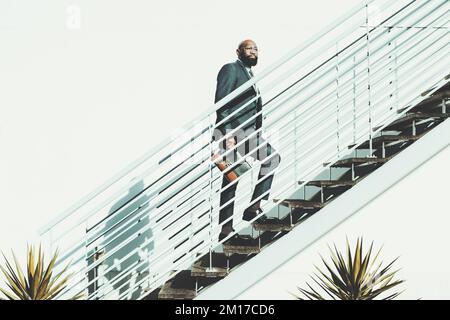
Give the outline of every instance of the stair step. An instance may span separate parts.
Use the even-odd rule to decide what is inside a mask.
[[[396,120],[382,130],[388,131],[391,130],[395,130],[404,129],[404,125],[412,126],[412,121],[416,120],[437,119],[439,120],[444,119],[450,117],[450,113],[431,113],[415,112],[411,112],[413,113],[408,113],[404,116]],[[381,126],[378,126],[373,129],[375,131],[381,128]]]
[[[434,112],[411,111],[410,111],[406,113],[405,117],[411,117],[411,118],[419,120],[431,118],[448,118],[450,115],[450,113]],[[397,120],[400,120],[404,118],[401,118]]]
[[[326,204],[318,201],[301,200],[297,199],[285,199],[280,202],[280,206],[281,205],[291,208],[314,208],[312,209],[319,208],[323,208]],[[275,199],[273,201],[278,203],[279,199]]]
[[[190,275],[190,271],[186,270],[182,271],[173,278],[169,280],[164,284],[162,288],[158,294],[158,299],[187,300],[191,300],[195,298],[196,294],[195,287],[195,283],[194,279]]]
[[[419,139],[422,135],[414,135],[416,136],[410,135],[381,135],[383,136],[379,136],[372,139],[372,147],[376,148],[377,147],[381,147],[383,142],[387,143],[392,142],[398,142],[415,141]],[[369,141],[364,142],[364,143],[357,147],[357,149],[364,149],[369,148]],[[354,147],[356,145],[354,144],[348,146],[349,149]]]
[[[424,100],[417,105],[413,108],[414,110],[426,108],[432,108],[436,107],[436,108],[440,107],[443,99],[448,99],[450,96],[450,90],[446,90],[441,92],[433,94],[432,96]],[[399,109],[398,112],[401,113],[407,109],[409,107],[404,107],[406,108]],[[447,100],[447,105],[448,107],[449,103]]]
[[[229,269],[227,268],[215,267],[210,268],[209,266],[201,266],[196,264],[192,267],[191,274],[194,277],[218,278],[222,278],[226,277],[229,273]]]
[[[272,217],[271,217],[264,219],[260,219],[254,222],[253,225],[254,229],[258,231],[269,231],[273,232],[288,231],[292,230],[293,226],[287,221],[284,221],[278,218]]]
[[[354,186],[357,182],[357,180],[354,181],[350,180],[341,180],[343,181],[335,180],[315,180],[307,183],[306,186],[325,187],[335,187]],[[300,181],[297,183],[301,184],[305,182],[304,181]]]
[[[362,158],[360,157],[352,157],[354,158],[349,158],[340,160],[333,164],[332,167],[341,167],[349,168],[353,165],[360,165],[364,164],[368,165],[373,164],[382,164],[390,160],[390,157],[383,158],[369,157]],[[325,166],[329,165],[329,163],[324,163],[324,167]]]
[[[229,274],[228,258],[225,254],[221,253],[213,252],[211,258],[210,262],[210,255],[208,254],[204,256],[195,263],[194,264],[191,271],[191,276],[194,277],[219,278],[223,278]],[[209,264],[212,262],[212,265]]]
[[[258,240],[251,237],[247,235],[241,235],[237,234],[228,240],[223,243],[223,249],[224,253],[228,255],[235,254],[252,254],[260,252],[260,248]]]

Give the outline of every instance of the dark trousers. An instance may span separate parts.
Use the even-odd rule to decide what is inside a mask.
[[[258,135],[249,139],[245,143],[235,149],[234,153],[230,151],[231,157],[235,157],[236,149],[242,157],[244,159],[249,156],[261,162],[261,167],[258,176],[258,180],[263,178],[255,187],[251,201],[252,201],[271,189],[274,174],[270,172],[277,168],[281,160],[280,156],[274,148],[268,143],[264,144],[265,140],[262,136]],[[235,197],[235,192],[238,184],[236,183],[227,189],[221,192],[220,201],[221,206]],[[221,209],[219,213],[219,223],[221,223],[228,218],[233,216],[234,204],[234,200]],[[224,175],[222,183],[222,188],[226,187],[230,183]],[[232,226],[232,219],[231,219],[221,227],[231,228]],[[268,200],[269,194],[268,192],[267,194],[260,199]],[[252,149],[261,146],[257,151],[250,152]],[[272,155],[275,155],[269,159],[266,159]],[[221,147],[222,152],[225,148]]]

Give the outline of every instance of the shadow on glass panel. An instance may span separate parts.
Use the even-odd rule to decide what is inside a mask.
[[[88,288],[88,293],[95,299],[137,299],[142,293],[142,287],[145,287],[145,282],[138,286],[136,284],[149,275],[149,265],[148,260],[154,249],[153,233],[149,224],[149,201],[150,197],[146,194],[143,181],[139,180],[131,186],[127,194],[112,206],[103,225],[101,240],[96,247],[90,250],[88,265],[101,261],[99,265],[91,270],[88,274],[88,279],[93,282]]]

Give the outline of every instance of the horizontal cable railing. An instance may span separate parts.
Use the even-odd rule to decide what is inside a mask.
[[[268,173],[276,173],[269,198],[286,199],[337,160],[350,154],[360,144],[370,139],[386,125],[404,114],[403,107],[412,107],[425,98],[420,92],[442,84],[449,68],[449,3],[443,0],[424,1],[368,1],[357,7],[319,34],[229,95],[200,117],[176,138],[166,141],[124,170],[41,231],[52,246],[58,246],[63,255],[57,268],[71,260],[71,269],[75,274],[68,287],[60,294],[60,298],[75,293],[85,293],[87,299],[128,298],[141,298],[183,269],[188,269],[198,258],[213,251],[219,244],[217,239],[222,225],[233,218],[236,232],[248,227],[251,222],[238,220],[244,208],[263,198],[265,193],[250,202],[251,192],[260,179],[253,176],[258,166],[225,187],[221,188],[222,174],[210,159],[214,149],[225,137],[213,142],[211,138],[216,128],[237,115],[253,101],[248,102],[219,123],[215,123],[215,112],[256,84],[259,88],[265,103],[262,110],[228,134],[235,134],[261,114],[264,118],[264,129],[256,130],[235,146],[237,150],[248,140],[261,133],[276,149],[282,160],[278,168]],[[219,199],[221,193],[240,182],[234,198],[220,206]],[[219,223],[219,210],[235,202],[234,216]],[[261,206],[268,213],[277,203],[268,201]],[[227,150],[221,157],[230,156],[236,150]],[[261,150],[265,145],[258,145],[252,151]]]

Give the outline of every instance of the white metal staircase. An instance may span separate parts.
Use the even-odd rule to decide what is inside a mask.
[[[45,227],[41,233],[51,249],[58,247],[63,254],[57,268],[71,261],[70,270],[76,274],[59,298],[81,292],[89,299],[193,298],[200,290],[226,276],[234,267],[243,263],[301,223],[310,223],[308,218],[373,171],[448,117],[449,49],[449,2],[445,0],[412,1],[372,0],[358,6],[222,100],[184,128],[186,133],[173,140],[166,140],[127,167]],[[241,221],[242,209],[248,206],[252,190],[257,182],[253,174],[257,167],[241,177],[235,202],[234,228],[238,234],[250,230],[251,234],[243,237],[231,235],[222,241],[223,245],[217,241],[221,227],[218,222],[222,174],[209,159],[214,148],[211,138],[215,126],[215,111],[256,83],[261,90],[263,102],[263,136],[273,144],[283,159],[276,171],[270,199],[261,206],[269,218],[265,220]]]

